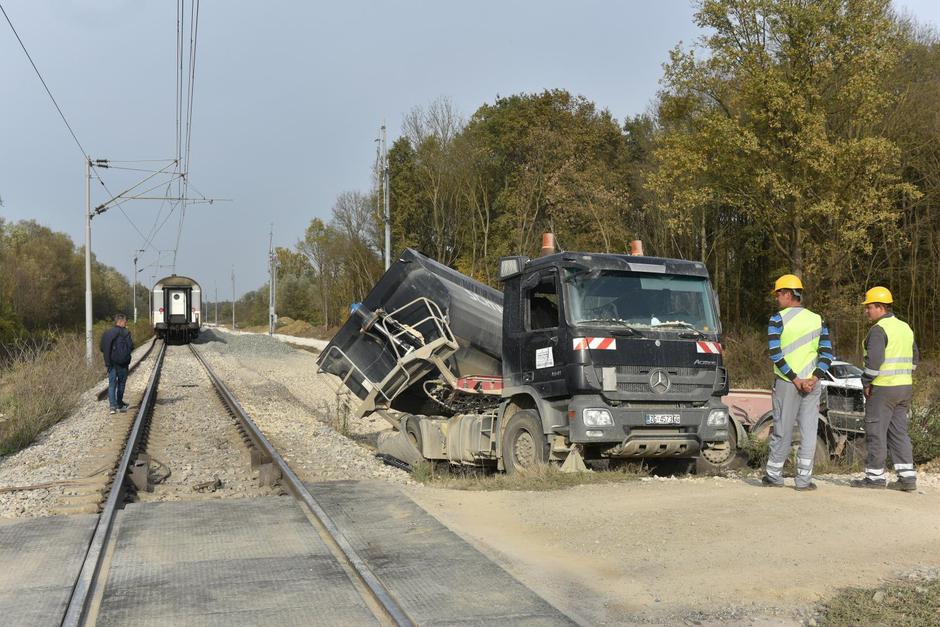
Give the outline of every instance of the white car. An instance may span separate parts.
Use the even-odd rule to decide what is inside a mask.
[[[821,386],[826,387],[840,388],[847,390],[863,390],[861,379],[863,371],[856,366],[848,362],[837,360],[833,360],[825,378],[821,379]]]

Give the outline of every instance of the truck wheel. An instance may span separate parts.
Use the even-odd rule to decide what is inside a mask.
[[[422,451],[422,445],[420,428],[418,419],[415,415],[407,414],[400,419],[404,427],[404,431],[409,440],[413,443],[418,450]]]
[[[521,470],[533,468],[538,465],[546,463],[548,456],[548,443],[543,433],[542,426],[537,414],[530,410],[523,410],[512,415],[503,434],[502,441],[502,453],[504,466],[507,474],[512,474]]]
[[[826,439],[823,437],[818,435],[814,456],[814,468],[818,465],[828,463],[830,460],[830,454],[828,445]]]
[[[696,474],[719,474],[721,471],[739,467],[744,461],[743,457],[738,449],[737,434],[733,424],[729,424],[728,449],[712,449],[706,448],[699,452],[699,456],[696,460],[695,470]]]

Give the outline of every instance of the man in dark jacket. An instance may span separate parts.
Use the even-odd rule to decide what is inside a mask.
[[[115,317],[115,326],[108,330],[102,335],[100,347],[108,373],[109,386],[108,393],[111,415],[118,411],[126,412],[129,406],[124,403],[123,397],[131,356],[134,346],[130,332],[126,328],[126,316],[118,313]]]

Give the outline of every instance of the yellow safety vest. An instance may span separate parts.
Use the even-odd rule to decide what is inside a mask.
[[[796,374],[798,378],[808,378],[816,368],[817,364],[819,340],[822,330],[822,320],[819,315],[807,309],[801,307],[785,308],[780,313],[783,323],[783,328],[780,341],[782,353],[787,363]],[[775,365],[774,370],[776,375],[784,380],[789,380]]]
[[[886,316],[879,319],[875,324],[884,330],[887,338],[884,361],[878,368],[866,368],[865,373],[874,376],[872,385],[881,386],[912,386],[914,334],[908,324],[893,316]],[[867,358],[867,344],[864,351]]]

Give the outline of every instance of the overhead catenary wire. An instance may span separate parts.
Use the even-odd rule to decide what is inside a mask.
[[[55,98],[17,31],[2,4],[0,4],[0,9],[24,52],[26,56],[59,114],[69,131],[75,143],[85,158],[88,158],[88,153],[79,141],[75,132]]]
[[[0,10],[12,31],[37,76],[76,145],[82,154],[83,158],[88,161],[97,180],[109,195],[114,198],[98,171],[96,162],[92,161],[88,153],[78,138],[74,129],[52,92],[49,86],[32,57],[2,4],[0,4]],[[139,234],[143,242],[147,240],[139,228],[122,207],[123,202],[117,202],[115,205],[134,230]],[[138,162],[147,162],[150,160],[139,160]]]
[[[183,163],[182,167],[183,177],[180,182],[180,208],[176,242],[174,248],[173,264],[175,269],[176,261],[185,221],[191,161],[191,150],[192,120],[198,35],[199,12],[200,4],[199,0],[191,0],[190,7],[190,35],[188,65],[188,76],[186,92],[185,127],[182,157]]]

